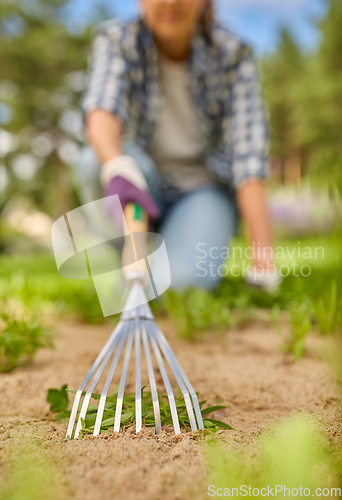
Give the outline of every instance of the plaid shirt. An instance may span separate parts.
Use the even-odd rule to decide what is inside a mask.
[[[265,178],[268,172],[267,152],[268,148],[268,136],[266,115],[261,95],[256,65],[251,49],[226,28],[216,24],[207,37],[197,33],[193,38],[191,54],[188,64],[188,74],[190,87],[198,118],[198,124],[205,148],[205,164],[213,177],[234,188],[250,178]],[[148,150],[161,114],[161,91],[158,64],[158,53],[150,32],[142,20],[138,19],[131,22],[122,23],[115,20],[109,20],[101,25],[94,41],[86,89],[81,101],[82,110],[84,114],[96,108],[108,110],[120,118],[123,123],[126,136]]]

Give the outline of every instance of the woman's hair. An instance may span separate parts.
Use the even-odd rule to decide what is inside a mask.
[[[210,29],[213,24],[215,19],[214,8],[214,0],[207,0],[207,4],[204,10],[201,20],[201,25],[202,31],[204,35],[208,35],[210,31]]]

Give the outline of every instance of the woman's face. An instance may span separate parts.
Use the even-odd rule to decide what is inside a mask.
[[[142,7],[144,19],[153,33],[158,39],[168,41],[176,40],[180,38],[183,39],[192,35],[205,7],[207,0],[140,0]]]

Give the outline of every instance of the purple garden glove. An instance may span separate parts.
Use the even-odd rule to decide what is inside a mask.
[[[146,180],[134,158],[127,155],[120,155],[109,160],[101,167],[101,181],[104,187],[105,195],[107,197],[118,195],[123,211],[128,203],[135,203],[140,205],[148,216],[149,224],[160,217],[160,210],[148,192]],[[113,199],[109,198],[105,202],[105,210],[112,218],[118,229],[122,229],[123,217],[122,211],[118,209],[117,204],[113,202]]]
[[[140,189],[126,179],[120,176],[113,177],[105,188],[105,195],[106,197],[118,194],[123,211],[125,209],[126,205],[132,202],[141,206],[148,216],[149,222],[153,222],[160,217],[160,210],[148,192]],[[114,205],[110,203],[112,201],[109,199],[105,206],[107,212],[113,219],[117,227],[122,228],[122,214],[117,212]]]

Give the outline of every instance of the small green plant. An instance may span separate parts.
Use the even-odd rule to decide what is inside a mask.
[[[2,311],[0,314],[0,372],[9,372],[18,366],[22,366],[30,362],[33,358],[37,350],[41,348],[53,347],[53,335],[50,329],[29,314],[15,314],[8,311]]]
[[[341,318],[342,304],[340,298],[338,294],[336,280],[331,283],[330,289],[319,298],[318,298],[314,304],[315,315],[319,332],[324,335],[335,332],[339,323],[341,322]]]
[[[293,302],[288,309],[290,316],[290,331],[286,339],[283,349],[287,352],[291,353],[294,361],[297,361],[303,355],[307,336],[311,330],[312,326],[312,303],[306,296],[301,303]]]
[[[68,410],[66,410],[69,403],[67,388],[67,383],[59,389],[48,389],[48,394],[46,399],[49,404],[50,402],[50,411],[54,413],[58,412],[57,413],[56,418],[60,420],[67,418],[69,414]]]
[[[75,394],[76,391],[68,390],[65,384],[60,390],[56,389],[48,389],[47,402],[50,402],[50,411],[56,413],[55,418],[61,421],[66,421],[70,416],[68,392]],[[135,393],[129,393],[124,395],[121,422],[121,427],[126,428],[135,424]],[[101,432],[107,432],[109,428],[113,427],[115,415],[117,395],[117,390],[107,397],[101,427]],[[142,387],[142,411],[143,425],[147,427],[151,427],[155,426],[153,406],[151,393],[145,390],[147,386]],[[97,405],[89,405],[85,419],[82,423],[82,433],[93,433],[98,408]],[[171,412],[168,401],[167,396],[159,396],[159,402],[162,425],[173,426]],[[180,424],[188,431],[190,430],[190,424],[185,403],[181,394],[176,400],[177,411]],[[206,429],[215,432],[221,428],[229,430],[233,429],[231,426],[224,422],[210,418],[204,417],[203,422]],[[225,408],[222,404],[203,408],[206,402],[201,400],[200,404],[202,416],[208,415],[211,413]],[[100,400],[100,394],[93,393],[91,397],[95,400]]]

